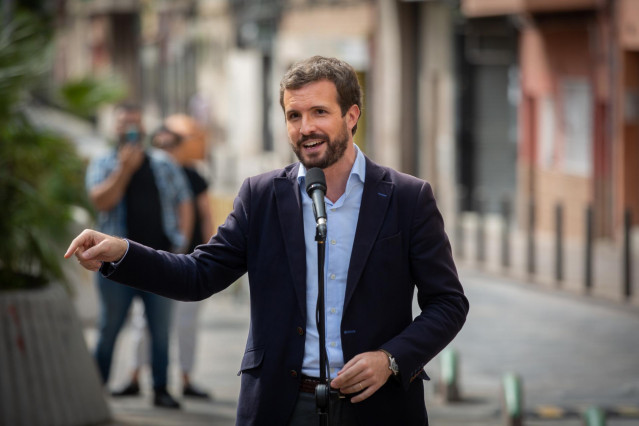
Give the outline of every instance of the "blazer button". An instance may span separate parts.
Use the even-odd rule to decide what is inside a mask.
[[[297,327],[297,333],[301,336],[305,335],[304,334],[304,329],[301,327]]]
[[[293,370],[290,370],[290,376],[294,378],[296,378],[298,374],[297,371]]]

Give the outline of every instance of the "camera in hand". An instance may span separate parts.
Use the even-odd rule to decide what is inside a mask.
[[[127,128],[124,135],[124,139],[126,143],[132,144],[136,145],[140,143],[142,139],[142,135],[138,127],[134,125],[132,125],[128,127]]]

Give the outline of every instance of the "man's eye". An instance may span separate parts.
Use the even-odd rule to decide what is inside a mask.
[[[299,114],[295,113],[292,113],[288,115],[288,121],[293,120],[299,117]]]

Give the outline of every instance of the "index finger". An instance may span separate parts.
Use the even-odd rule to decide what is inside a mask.
[[[83,246],[84,246],[84,241],[85,241],[87,237],[86,236],[87,230],[86,230],[81,233],[75,238],[73,239],[66,252],[64,255],[64,258],[68,258],[72,256],[77,250],[79,248]]]
[[[342,387],[350,382],[354,377],[358,376],[361,372],[361,369],[355,368],[361,356],[361,354],[355,357],[346,363],[342,369],[338,373],[337,377],[331,381],[331,386],[337,388]]]

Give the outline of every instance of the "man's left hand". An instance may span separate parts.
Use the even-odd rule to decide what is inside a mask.
[[[341,393],[348,394],[360,393],[352,398],[351,402],[355,403],[363,401],[375,393],[380,387],[384,385],[392,373],[389,367],[389,360],[387,355],[381,351],[364,352],[356,356],[346,363],[342,369],[337,373],[337,377],[331,381],[331,387],[340,390]]]

